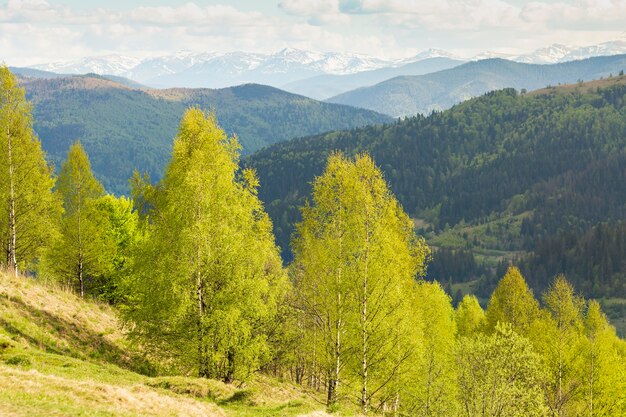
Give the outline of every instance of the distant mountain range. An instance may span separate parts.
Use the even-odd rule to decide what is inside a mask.
[[[396,67],[389,67],[373,70],[360,72],[353,74],[326,74],[286,84],[283,88],[287,91],[303,95],[320,100],[327,99],[336,95],[365,86],[370,86],[398,76],[421,75],[452,68],[464,62],[446,57],[431,57]]]
[[[446,58],[458,61],[476,60],[497,57],[524,63],[550,64],[603,55],[626,54],[626,38],[591,46],[578,47],[555,44],[530,53],[514,56],[491,52],[487,52],[465,59],[447,51],[430,49],[407,59],[384,59],[360,54],[328,52],[316,52],[287,48],[273,54],[239,52],[219,53],[199,53],[184,51],[171,55],[142,59],[119,55],[86,58],[74,61],[40,64],[31,68],[57,73],[72,74],[92,73],[121,76],[152,87],[197,87],[218,88],[248,83],[257,83],[283,88],[296,82],[324,75],[344,75],[376,70],[402,68],[409,64],[433,58]],[[292,90],[300,92],[306,90],[297,85],[292,85]],[[414,73],[399,73],[395,71],[393,75],[418,75]],[[316,93],[315,97],[322,97],[326,94]],[[331,96],[340,92],[333,90]]]
[[[521,63],[498,58],[469,62],[449,69],[418,76],[401,76],[390,79],[369,87],[360,88],[338,95],[327,100],[329,102],[354,106],[369,109],[395,117],[427,113],[446,109],[457,103],[496,89],[509,88],[533,90],[551,85],[574,83],[580,80],[586,81],[617,74],[626,68],[626,54],[624,55],[603,56],[555,64],[545,65]]]
[[[242,153],[247,154],[270,144],[296,137],[340,129],[349,129],[360,126],[392,122],[391,118],[371,111],[321,102],[266,86],[251,84],[222,89],[169,89],[159,90],[134,88],[131,81],[113,76],[104,77],[96,75],[59,77],[53,78],[50,74],[25,70],[27,78],[20,80],[34,106],[34,127],[51,162],[58,166],[65,158],[70,145],[76,140],[80,140],[89,154],[96,175],[110,192],[120,194],[128,192],[128,181],[134,169],[149,173],[155,179],[160,176],[169,157],[171,146],[182,114],[187,107],[193,106],[215,111],[220,125],[230,134],[236,134],[242,147]]]

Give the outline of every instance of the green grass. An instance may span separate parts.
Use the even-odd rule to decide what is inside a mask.
[[[515,248],[521,247],[520,230],[523,219],[529,216],[530,211],[515,215],[507,214],[493,218],[481,224],[466,224],[462,222],[437,234],[432,233],[426,236],[429,246],[457,249],[471,249],[479,263],[494,267],[502,260],[511,260],[519,256],[523,253]]]
[[[307,391],[294,384],[259,375],[244,384],[228,385],[219,381],[183,376],[155,376],[161,367],[153,360],[148,360],[138,347],[131,344],[125,336],[115,310],[109,306],[91,301],[85,301],[58,287],[40,284],[29,278],[12,278],[0,273],[0,415],[5,416],[268,416],[325,416],[320,393]]]

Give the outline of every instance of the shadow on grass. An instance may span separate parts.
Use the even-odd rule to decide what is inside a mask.
[[[155,368],[144,358],[140,355],[127,352],[105,339],[103,335],[80,326],[63,318],[27,304],[20,299],[10,298],[5,294],[0,294],[1,302],[22,312],[25,318],[38,327],[36,335],[18,328],[3,317],[0,317],[0,326],[12,335],[22,338],[30,344],[48,352],[83,359],[93,359],[111,363],[134,372],[151,376],[156,373]],[[64,346],[56,342],[55,338],[61,339],[67,344]],[[46,337],[45,334],[53,334],[56,338]]]

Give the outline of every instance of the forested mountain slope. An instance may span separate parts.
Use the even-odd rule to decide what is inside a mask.
[[[450,69],[419,76],[409,76],[397,77],[372,86],[353,90],[331,98],[326,101],[371,109],[395,117],[418,114],[427,114],[434,110],[444,110],[460,102],[496,89],[509,88],[533,90],[551,85],[574,83],[580,80],[586,81],[617,74],[626,68],[626,55],[615,55],[548,65],[526,64],[500,59],[489,59],[467,63]]]
[[[187,106],[196,106],[207,110],[214,109],[223,127],[230,133],[236,132],[243,147],[243,154],[248,153],[267,145],[294,137],[388,121],[388,117],[370,111],[323,103],[266,86],[248,85],[217,90],[197,89],[144,90],[133,88],[100,76],[91,75],[49,79],[22,79],[28,98],[34,105],[35,128],[51,161],[58,165],[73,142],[80,139],[91,158],[96,175],[110,192],[123,193],[128,192],[128,180],[135,168],[149,172],[153,178],[158,178],[163,170],[180,117]]]
[[[308,198],[312,179],[322,172],[328,154],[337,149],[351,155],[367,150],[383,170],[392,190],[434,246],[471,250],[475,253],[496,255],[494,259],[518,259],[529,273],[527,278],[536,289],[543,289],[555,274],[563,272],[588,296],[626,296],[625,228],[626,212],[626,76],[592,83],[549,89],[539,94],[520,94],[511,89],[493,92],[428,117],[418,116],[382,126],[374,126],[294,140],[272,146],[249,157],[245,163],[257,169],[261,182],[260,194],[274,223],[278,241],[282,248],[287,248],[293,224],[300,216],[297,207]],[[490,274],[489,269],[462,268],[464,276],[437,276],[443,281],[463,281]],[[603,245],[602,258],[587,256],[595,244]],[[473,290],[487,292],[488,276]],[[559,251],[545,250],[550,245],[558,245]]]

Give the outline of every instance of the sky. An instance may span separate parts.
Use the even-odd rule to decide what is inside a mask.
[[[140,58],[172,54],[177,51],[216,52],[240,51],[270,53],[288,47],[309,50],[336,52],[352,52],[388,58],[407,58],[429,48],[443,49],[467,57],[486,50],[504,53],[523,53],[555,43],[583,46],[618,39],[626,39],[626,0],[540,0],[534,1],[502,0],[163,0],[0,0],[0,60],[10,65],[23,66],[112,54],[121,54]]]

